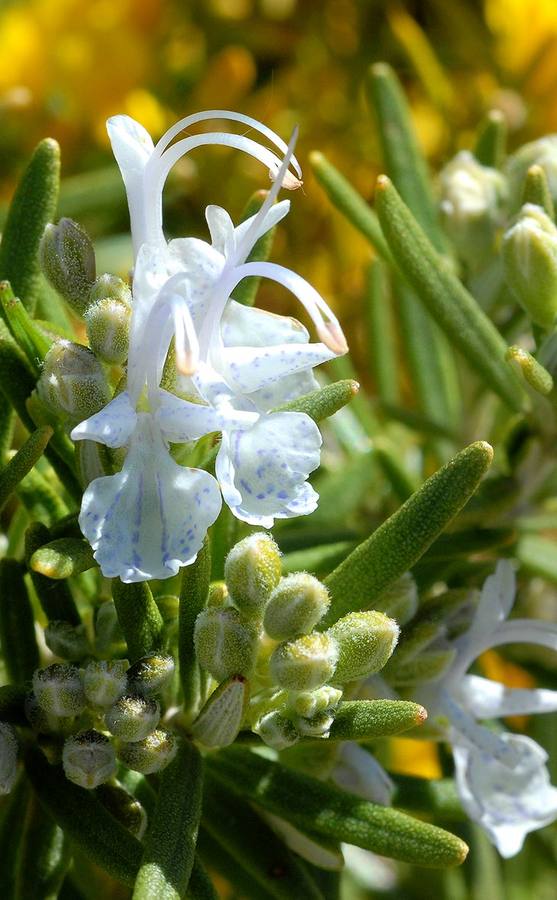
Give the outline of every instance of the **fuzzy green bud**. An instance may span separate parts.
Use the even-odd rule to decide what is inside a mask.
[[[544,170],[551,195],[554,203],[557,203],[557,135],[553,134],[523,145],[507,160],[506,173],[508,178],[513,202],[512,207],[514,211],[520,206],[525,180],[529,169],[534,165],[538,165]]]
[[[282,750],[295,744],[299,739],[299,735],[293,723],[282,713],[278,710],[274,710],[262,716],[254,726],[253,731],[260,736],[264,743],[276,750]]]
[[[398,640],[399,630],[397,623],[382,612],[372,610],[368,611],[349,613],[333,625],[326,633],[338,648],[338,659],[334,674],[333,682],[342,684],[377,672],[384,666],[392,654]]]
[[[217,581],[210,584],[207,602],[207,607],[222,607],[226,605],[229,599],[228,589],[224,581]]]
[[[192,727],[192,733],[194,737],[208,747],[221,747],[230,745],[238,735],[243,721],[249,696],[247,680],[242,676],[235,675],[220,685],[209,698]]]
[[[66,621],[50,621],[45,629],[44,636],[47,647],[51,650],[53,654],[63,659],[72,661],[79,660],[88,654],[89,650],[87,635],[83,625],[73,625]]]
[[[16,734],[14,730],[8,723],[0,722],[0,795],[4,795],[10,793],[15,782],[17,771],[17,764],[18,744]]]
[[[268,635],[275,640],[287,640],[296,636],[310,633],[328,609],[330,602],[328,590],[317,578],[306,573],[295,573],[282,578],[271,594],[264,615],[264,628]]]
[[[160,719],[160,704],[153,699],[128,695],[124,695],[111,707],[105,715],[105,724],[111,733],[125,742],[143,741],[157,726]]]
[[[115,750],[107,736],[95,730],[87,730],[67,738],[64,744],[62,755],[62,762],[65,774],[68,779],[83,788],[93,789],[109,779],[116,773],[117,766]]]
[[[233,602],[246,616],[260,618],[271,591],[278,585],[281,575],[280,551],[271,536],[265,533],[257,533],[242,540],[232,548],[225,562],[225,580]]]
[[[91,350],[82,345],[60,338],[52,346],[45,357],[43,370],[37,384],[37,392],[42,402],[54,413],[59,416],[68,417],[74,421],[81,421],[101,409],[110,399],[109,387],[103,368]]]
[[[502,247],[502,254],[506,279],[517,299],[534,323],[546,329],[552,328],[557,314],[557,228],[547,214],[538,206],[526,203],[522,208],[517,221],[505,234]]]
[[[244,621],[238,611],[232,608],[211,607],[202,611],[197,617],[194,630],[194,641],[197,658],[201,667],[207,671],[220,683],[232,675],[249,675],[254,667],[257,648],[257,632],[251,624]]]
[[[98,278],[90,293],[89,304],[84,316],[90,347],[99,358],[110,364],[122,364],[127,360],[129,341],[129,331],[131,315],[131,290],[120,278],[106,274]]]
[[[118,756],[121,761],[128,768],[146,775],[158,772],[165,768],[175,756],[179,745],[174,735],[161,729],[156,729],[142,740],[129,743],[124,742],[119,745]]]
[[[128,683],[130,693],[146,697],[159,693],[171,680],[175,671],[175,664],[172,656],[160,654],[151,654],[143,657],[135,662],[128,670]]]
[[[496,229],[502,224],[507,195],[507,186],[505,177],[495,169],[481,165],[469,151],[461,151],[445,167],[440,174],[440,186],[441,194],[440,209],[444,226],[456,248],[459,257],[469,264],[478,267],[492,251]]]
[[[305,718],[311,718],[319,713],[335,709],[342,697],[342,691],[329,685],[325,685],[313,691],[303,691],[293,696],[291,701],[292,709],[296,714]]]
[[[336,643],[327,633],[312,633],[292,641],[283,643],[276,647],[270,659],[270,672],[274,683],[289,690],[300,691],[309,691],[319,687],[329,680],[335,670],[338,654]]]
[[[32,691],[25,696],[24,707],[25,715],[31,728],[35,733],[43,735],[49,735],[69,731],[68,726],[73,722],[73,718],[64,718],[47,713],[39,704],[35,695]]]
[[[62,218],[57,225],[47,224],[40,246],[40,255],[42,268],[49,281],[77,313],[82,314],[87,307],[90,290],[94,283],[96,271],[95,254],[92,242],[86,232],[76,223],[68,218]]]
[[[60,717],[66,717],[75,716],[81,713],[85,707],[85,696],[79,671],[75,666],[68,664],[53,664],[45,668],[36,670],[33,676],[33,691],[40,706],[48,714]]]
[[[108,709],[116,703],[125,693],[128,685],[127,672],[128,664],[127,660],[111,660],[109,661],[92,661],[88,663],[83,672],[83,687],[86,698],[88,704],[97,709]]]
[[[396,620],[401,625],[403,625],[412,619],[416,612],[418,607],[418,594],[416,584],[410,572],[406,572],[385,591],[381,594],[376,603],[376,609],[380,610]]]

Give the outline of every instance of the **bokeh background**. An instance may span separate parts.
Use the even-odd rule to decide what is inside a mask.
[[[232,108],[256,117],[287,139],[296,122],[301,127],[297,154],[305,171],[304,189],[293,196],[292,216],[278,232],[272,257],[308,277],[337,310],[350,337],[356,358],[364,359],[365,339],[360,332],[364,273],[371,249],[331,207],[312,175],[306,157],[312,149],[321,149],[370,201],[379,167],[378,141],[362,89],[363,75],[371,62],[386,59],[393,65],[407,90],[422,146],[434,169],[460,148],[471,146],[479,120],[489,109],[501,109],[508,122],[511,148],[531,138],[557,130],[557,0],[215,0],[0,0],[0,223],[19,174],[37,141],[50,134],[61,143],[64,175],[59,212],[83,223],[95,241],[99,270],[125,274],[132,263],[125,196],[107,141],[105,119],[122,111],[140,120],[157,137],[177,118],[203,108]],[[208,203],[220,203],[237,219],[252,191],[268,184],[266,172],[242,156],[218,148],[200,151],[176,166],[165,193],[168,234],[205,236],[203,210]],[[440,761],[426,742],[394,741],[389,765],[397,770],[434,777],[440,774]],[[514,880],[509,868],[503,893],[495,873],[499,862],[481,841],[470,864],[477,868],[475,895],[505,900]],[[378,860],[372,890],[356,877],[349,892],[354,899],[381,896],[392,887],[394,872]],[[483,659],[487,675],[525,686],[526,674],[493,654]],[[411,896],[440,896],[460,900],[458,882],[438,884],[433,874],[412,887]],[[296,310],[280,291],[265,286],[261,301],[269,308],[291,313]],[[551,876],[538,886],[538,897],[555,897]]]

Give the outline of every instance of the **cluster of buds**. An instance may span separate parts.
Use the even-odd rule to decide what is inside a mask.
[[[230,553],[225,564],[225,584],[213,590],[208,607],[197,618],[195,629],[195,647],[199,664],[214,680],[217,685],[193,726],[193,734],[208,747],[232,743],[241,727],[249,728],[271,747],[279,749],[292,745],[304,737],[327,738],[346,684],[379,671],[390,658],[398,638],[398,627],[395,621],[380,611],[351,613],[326,630],[318,630],[319,623],[327,612],[330,601],[327,589],[317,578],[303,572],[281,577],[280,551],[269,535],[260,532],[242,540]]]
[[[91,660],[81,669],[69,663],[57,663],[35,671],[33,678],[33,689],[26,699],[26,715],[31,726],[37,733],[58,734],[66,736],[61,755],[66,778],[82,787],[92,790],[114,777],[118,760],[129,768],[144,774],[160,771],[172,760],[177,748],[176,739],[171,733],[159,727],[161,708],[157,696],[174,676],[174,662],[171,656],[152,654],[142,658],[130,667],[127,660]]]

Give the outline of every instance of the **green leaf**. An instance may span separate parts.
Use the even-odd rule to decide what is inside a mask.
[[[202,826],[198,838],[198,846],[200,855],[205,865],[218,873],[243,897],[250,898],[250,900],[270,900],[272,896],[245,868],[232,854],[228,853],[222,845],[218,843],[206,829]]]
[[[51,523],[68,514],[68,509],[62,497],[59,482],[53,477],[53,473],[50,467],[41,467],[43,471],[36,467],[29,472],[18,485],[16,489],[16,494],[22,505],[29,515],[30,520],[38,520],[50,527]]]
[[[10,681],[16,684],[23,684],[31,679],[35,670],[40,665],[39,654],[36,642],[33,611],[24,579],[24,569],[21,563],[13,559],[4,558],[0,562],[0,638],[3,660]]]
[[[432,543],[444,530],[471,497],[492,461],[493,451],[490,445],[484,442],[477,442],[468,446],[426,481],[422,487],[366,540],[361,544],[324,580],[331,593],[332,601],[328,612],[319,627],[327,627],[350,611],[372,608],[374,599],[416,563]]]
[[[161,775],[159,793],[133,895],[134,900],[177,900],[185,895],[193,867],[199,822],[201,814],[203,769],[201,756],[193,744],[184,742],[179,748],[175,757]]]
[[[56,898],[63,881],[70,862],[70,849],[64,833],[40,804],[36,795],[32,795],[27,808],[18,856],[17,865],[15,900],[43,900],[43,898]]]
[[[385,268],[378,258],[370,264],[368,271],[365,298],[366,332],[369,364],[379,398],[382,402],[396,405],[400,402],[399,369],[393,301],[389,290]]]
[[[309,776],[304,775],[239,747],[217,752],[208,764],[212,773],[232,790],[247,797],[253,802],[284,818],[297,827],[361,847],[391,858],[428,867],[441,868],[457,865],[464,861],[468,849],[463,841],[448,832],[410,817],[396,810],[376,805]]]
[[[205,868],[198,855],[196,853],[186,895],[189,900],[219,900],[217,893],[208,873]]]
[[[162,648],[164,643],[163,631],[164,625],[162,617],[147,583],[141,582],[130,584],[125,584],[115,577],[112,581],[112,594],[118,617],[119,623],[127,643],[131,663],[151,652]]]
[[[359,384],[351,379],[345,379],[325,386],[310,393],[281,405],[273,410],[273,412],[288,411],[293,411],[305,413],[317,423],[331,416],[351,401],[357,394],[359,390]]]
[[[52,621],[66,621],[73,625],[79,625],[81,620],[67,582],[56,582],[30,569],[32,583],[40,603],[48,619]],[[25,557],[27,566],[36,550],[50,542],[50,531],[43,523],[35,522],[27,530],[25,537]]]
[[[14,897],[15,885],[17,874],[17,862],[18,852],[24,825],[26,811],[30,798],[30,791],[29,784],[26,778],[20,776],[13,790],[0,808],[0,883],[3,898],[10,900]]]
[[[17,344],[24,352],[35,376],[39,376],[42,363],[51,345],[52,341],[39,329],[21,301],[14,294],[9,281],[0,281],[0,305],[5,319],[12,335]]]
[[[0,510],[2,509],[15,489],[37,462],[43,453],[53,433],[52,429],[48,426],[44,426],[35,430],[23,445],[0,473]]]
[[[543,396],[549,395],[553,389],[554,385],[553,379],[550,373],[528,352],[517,346],[512,346],[507,349],[505,359],[517,369],[524,378],[528,385],[535,391]]]
[[[487,115],[479,130],[474,151],[474,155],[481,164],[488,167],[500,169],[504,163],[506,151],[507,129],[506,118],[500,110],[490,110]]]
[[[85,539],[67,537],[54,540],[41,547],[33,553],[29,565],[32,570],[49,578],[58,580],[79,574],[97,565],[95,561],[91,547]]]
[[[45,139],[39,143],[18,185],[9,210],[0,245],[0,278],[10,281],[14,292],[22,301],[27,310],[33,314],[37,303],[41,278],[39,259],[39,246],[45,227],[54,217],[58,198],[60,163],[59,145],[53,139]]]
[[[254,305],[260,281],[260,277],[249,277],[241,281],[234,290],[231,298],[249,307]],[[264,233],[254,245],[247,259],[248,262],[268,260],[271,252],[276,226]],[[254,193],[246,205],[241,217],[242,223],[259,211],[267,196],[268,192],[264,190],[259,190]]]
[[[83,853],[90,860],[118,880],[131,887],[134,883],[135,877],[141,861],[142,847],[138,840],[115,819],[96,798],[94,792],[82,789],[66,779],[61,766],[49,764],[42,752],[34,746],[28,746],[24,758],[26,770],[32,785],[42,805],[68,837]]]
[[[534,534],[526,534],[518,541],[515,552],[517,558],[524,569],[532,575],[540,577],[557,584],[557,542]]]
[[[200,668],[196,658],[193,639],[195,622],[198,615],[206,606],[211,574],[211,558],[210,543],[207,537],[193,564],[184,568],[182,576],[179,610],[179,632],[178,647],[180,679],[183,693],[183,708],[189,722],[194,718],[199,709],[201,678]]]
[[[448,267],[446,261],[439,256],[388,178],[382,175],[378,181],[376,199],[378,214],[384,233],[399,266],[408,282],[451,341],[488,385],[515,411],[523,410],[524,395],[516,378],[512,376],[505,363],[506,344],[498,331],[463,285]]]
[[[377,737],[399,734],[423,723],[427,717],[427,712],[421,705],[409,701],[380,699],[376,700],[345,701],[340,703],[334,714],[334,720],[328,740],[333,741],[344,741],[349,740],[364,741]]]
[[[391,773],[390,776],[395,786],[395,792],[393,796],[393,803],[407,810],[414,811],[446,821],[466,821],[466,815],[462,807],[456,787],[454,779],[450,778],[435,780]]]
[[[536,164],[531,166],[527,172],[523,190],[522,200],[523,204],[530,203],[541,207],[551,219],[554,219],[555,210],[545,170],[541,165]]]

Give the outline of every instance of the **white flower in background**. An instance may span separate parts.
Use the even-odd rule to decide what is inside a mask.
[[[311,368],[347,350],[337,319],[316,291],[297,274],[271,263],[245,263],[256,241],[288,212],[289,203],[273,204],[281,186],[295,187],[302,183],[289,170],[290,162],[301,175],[291,150],[271,132],[249,118],[219,111],[188,117],[169,130],[156,147],[142,127],[125,116],[109,120],[109,133],[127,190],[136,259],[135,263],[127,388],[99,412],[72,430],[73,440],[91,439],[115,448],[130,444],[122,472],[93,481],[85,491],[79,523],[105,575],[120,576],[124,582],[168,577],[195,559],[206,531],[218,514],[221,502],[217,484],[210,474],[177,466],[168,453],[168,442],[186,442],[213,432],[223,433],[215,469],[225,500],[240,519],[267,527],[277,518],[310,513],[317,505],[317,496],[306,479],[319,463],[321,436],[314,422],[303,413],[267,411],[316,387]],[[274,184],[259,212],[236,228],[220,207],[207,208],[212,245],[193,238],[165,242],[161,227],[162,187],[172,164],[194,147],[213,143],[236,147],[268,164]],[[311,344],[306,330],[294,320],[241,306],[229,297],[242,278],[264,275],[286,286],[299,298],[315,324],[322,342]],[[212,133],[190,137],[168,146],[182,128],[215,116],[248,124],[268,137],[287,154],[282,162],[270,151],[245,136]],[[194,401],[180,399],[159,387],[172,336],[175,340],[177,366],[182,376],[181,387]]]
[[[486,650],[506,644],[531,643],[557,650],[557,626],[532,619],[506,620],[515,600],[515,578],[512,564],[505,559],[498,563],[495,573],[486,579],[470,629],[452,643],[457,651],[453,664],[440,681],[422,689],[416,699],[427,707],[430,723],[437,725],[452,746],[459,794],[467,814],[483,828],[502,856],[509,857],[519,852],[528,833],[549,824],[557,818],[557,789],[551,785],[546,766],[547,754],[536,742],[526,736],[490,729],[476,721],[517,715],[557,711],[557,691],[541,689],[510,689],[497,682],[467,673],[473,662]]]

